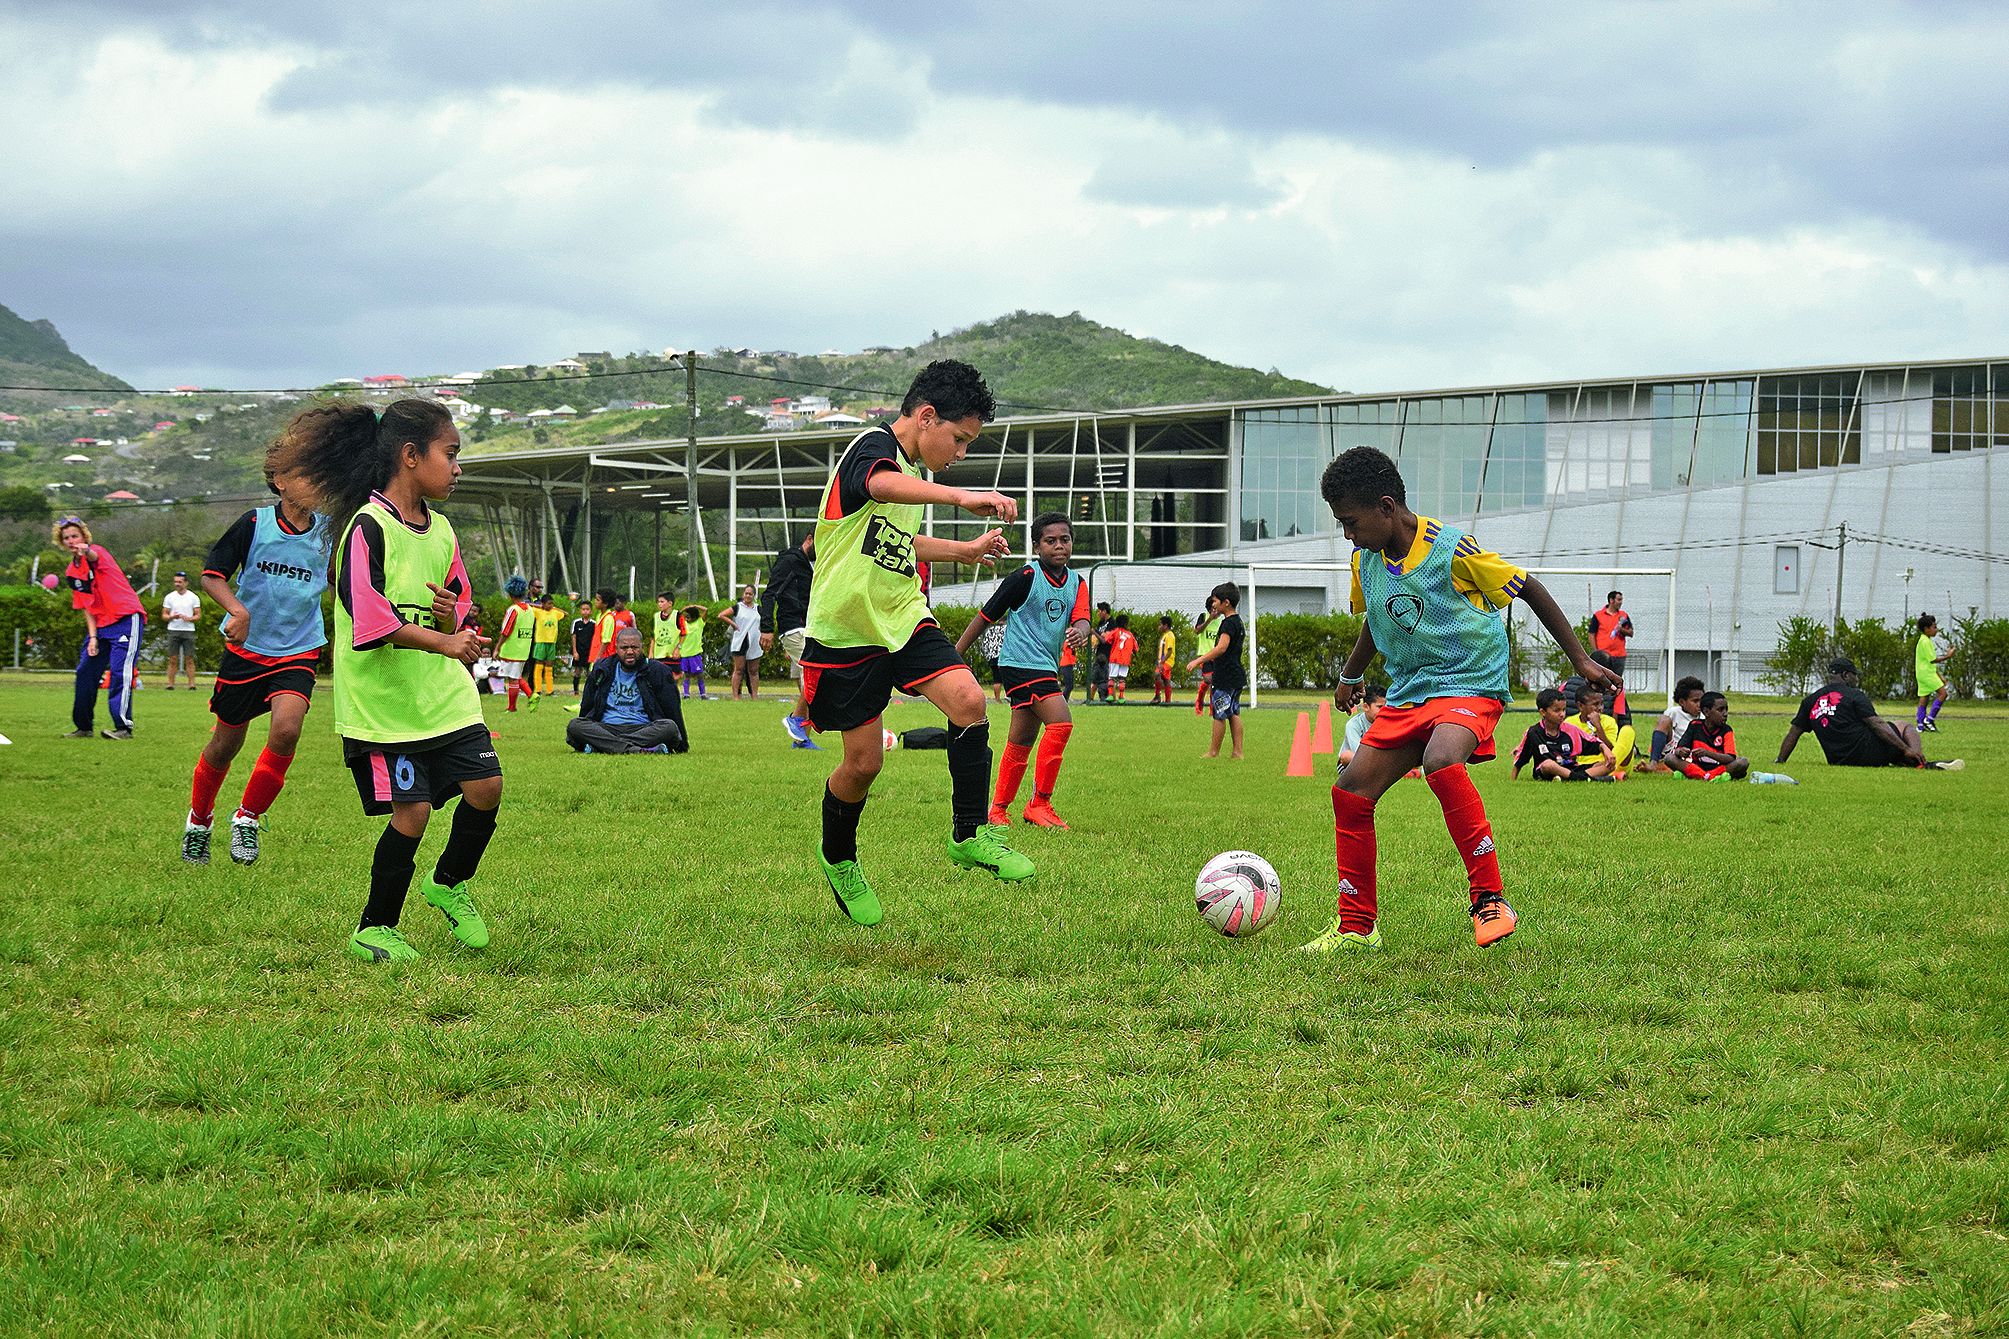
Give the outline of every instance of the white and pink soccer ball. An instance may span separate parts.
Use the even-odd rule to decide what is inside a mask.
[[[1210,927],[1229,938],[1247,938],[1260,932],[1276,918],[1281,906],[1281,887],[1277,873],[1267,861],[1254,853],[1236,850],[1222,853],[1209,860],[1196,879],[1196,901],[1199,914]]]

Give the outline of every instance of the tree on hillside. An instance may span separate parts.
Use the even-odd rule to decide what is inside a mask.
[[[0,487],[0,520],[44,520],[49,514],[49,503],[45,491],[27,484],[6,487]]]

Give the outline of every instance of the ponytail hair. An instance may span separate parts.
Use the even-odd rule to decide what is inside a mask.
[[[341,401],[306,409],[295,415],[269,447],[266,462],[267,478],[290,473],[305,489],[307,505],[343,526],[368,499],[390,481],[404,443],[415,444],[423,455],[434,438],[452,422],[449,412],[434,401],[406,398],[391,403],[380,416],[367,404]]]

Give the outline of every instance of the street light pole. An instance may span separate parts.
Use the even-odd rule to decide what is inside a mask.
[[[698,579],[698,551],[699,535],[698,504],[695,485],[695,458],[697,447],[697,353],[692,349],[685,354],[687,381],[687,438],[684,468],[686,496],[687,568],[685,589],[695,593]]]

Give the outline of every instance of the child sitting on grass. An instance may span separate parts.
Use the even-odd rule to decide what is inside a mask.
[[[1711,781],[1722,779],[1743,779],[1750,771],[1750,760],[1737,754],[1734,733],[1728,725],[1729,710],[1726,695],[1712,691],[1701,695],[1701,718],[1690,724],[1681,742],[1688,755],[1682,773],[1691,779]]]
[[[1561,690],[1551,688],[1542,690],[1537,697],[1538,721],[1529,727],[1515,755],[1512,779],[1518,779],[1523,767],[1532,767],[1533,778],[1538,781],[1611,781],[1612,759],[1601,739],[1585,735],[1565,721],[1566,703]],[[1588,756],[1596,760],[1587,763],[1582,760]]]

